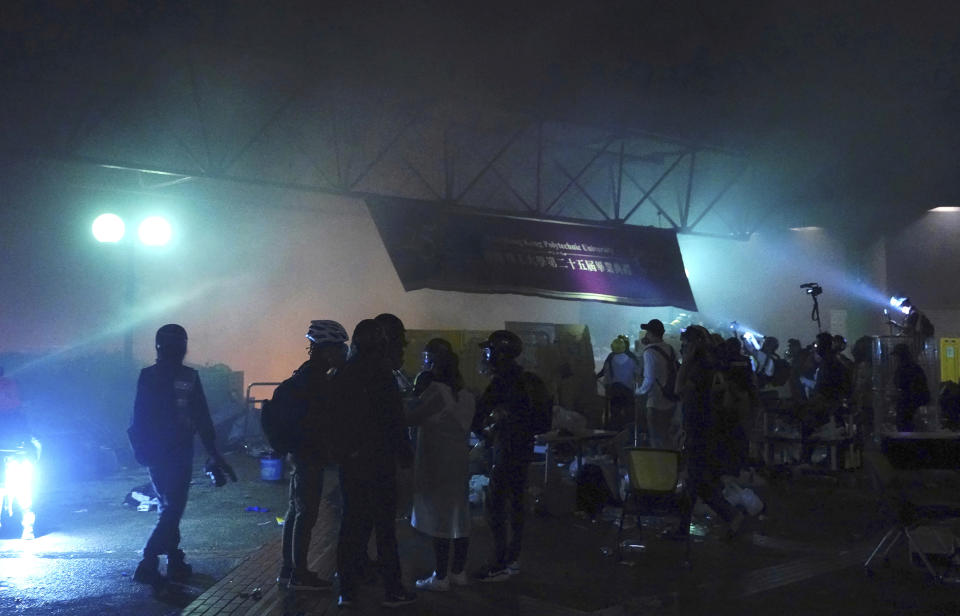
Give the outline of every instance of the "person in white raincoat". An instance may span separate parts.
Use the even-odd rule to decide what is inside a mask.
[[[470,523],[469,494],[469,431],[475,408],[475,397],[464,388],[458,365],[458,358],[447,340],[436,338],[428,342],[423,351],[423,371],[417,377],[415,388],[418,398],[407,412],[407,423],[418,427],[414,467],[414,490],[411,526],[433,538],[437,567],[431,576],[416,581],[419,590],[447,591],[451,584],[467,585],[467,576],[464,570],[469,542]],[[453,560],[450,564],[450,546],[453,545]]]

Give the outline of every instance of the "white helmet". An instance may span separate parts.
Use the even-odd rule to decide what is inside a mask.
[[[347,341],[349,337],[344,327],[338,322],[331,320],[312,320],[306,336],[313,344],[341,344]]]

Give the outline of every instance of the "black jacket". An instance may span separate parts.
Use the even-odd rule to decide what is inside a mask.
[[[396,463],[398,454],[406,444],[401,396],[390,365],[384,358],[376,356],[355,356],[349,360],[336,378],[337,412],[339,419],[334,452],[338,462],[369,469],[393,467]]]
[[[138,380],[133,419],[128,433],[137,462],[151,467],[173,459],[193,458],[193,436],[197,432],[205,448],[212,455],[215,451],[215,434],[207,403],[197,371],[182,365],[159,362],[142,370]]]
[[[536,421],[530,398],[525,389],[521,379],[523,370],[521,366],[514,364],[502,373],[494,375],[485,391],[477,401],[472,430],[481,435],[491,413],[499,409],[502,414],[493,431],[494,463],[526,463],[532,459],[534,437],[536,432]]]
[[[298,381],[298,395],[303,397],[302,402],[306,412],[300,422],[297,446],[293,453],[298,463],[326,464],[330,458],[330,443],[335,427],[331,424],[335,423],[334,390],[337,378],[315,362],[308,360],[295,372],[295,377]]]

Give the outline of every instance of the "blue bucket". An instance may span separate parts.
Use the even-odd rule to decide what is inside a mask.
[[[269,458],[265,457],[260,459],[260,475],[262,480],[269,481],[278,481],[283,479],[283,470],[284,462],[283,458]]]

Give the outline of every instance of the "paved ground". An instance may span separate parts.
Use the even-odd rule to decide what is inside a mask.
[[[779,614],[960,614],[960,586],[933,584],[907,561],[905,548],[898,546],[890,565],[869,579],[860,566],[887,527],[874,496],[853,472],[836,481],[817,478],[775,478],[757,490],[769,506],[763,519],[755,519],[735,541],[722,541],[711,519],[701,517],[689,567],[685,565],[684,545],[655,536],[670,520],[643,517],[645,549],[627,551],[623,564],[615,557],[616,535],[611,508],[596,522],[572,516],[532,515],[522,560],[523,573],[503,584],[479,584],[441,594],[421,593],[417,603],[394,611],[403,614]],[[204,614],[288,615],[337,613],[333,593],[291,593],[275,589],[279,529],[273,515],[284,506],[285,485],[260,481],[256,459],[234,456],[242,482],[217,490],[197,481],[183,528],[185,548],[198,573],[190,583],[158,596],[128,580],[155,515],[128,511],[120,503],[126,490],[146,478],[142,470],[125,471],[107,479],[70,486],[56,492],[48,503],[48,519],[55,520],[36,541],[26,544],[17,540],[0,542],[0,614]],[[324,574],[331,574],[338,507],[335,486],[330,485],[314,540],[315,567]],[[411,530],[405,518],[397,521],[406,582],[431,572],[432,552],[428,541]],[[490,554],[489,534],[479,518],[467,568],[478,568]],[[355,614],[379,613],[380,586],[366,586]],[[248,505],[270,508],[266,514],[243,511]],[[638,542],[635,528],[625,535],[631,543]]]
[[[182,526],[183,546],[200,574],[176,594],[157,600],[152,592],[129,580],[140,557],[139,553],[155,521],[156,512],[140,513],[122,504],[129,489],[149,481],[145,468],[125,468],[102,479],[67,482],[57,485],[48,477],[38,507],[37,540],[26,542],[16,539],[0,540],[0,614],[142,614],[146,616],[176,614],[257,548],[278,536],[279,528],[274,517],[285,512],[286,484],[259,480],[259,461],[239,453],[228,456],[240,474],[240,481],[216,490],[201,472],[202,460],[198,460],[188,507]],[[259,506],[271,509],[266,513],[245,512],[246,506]]]

